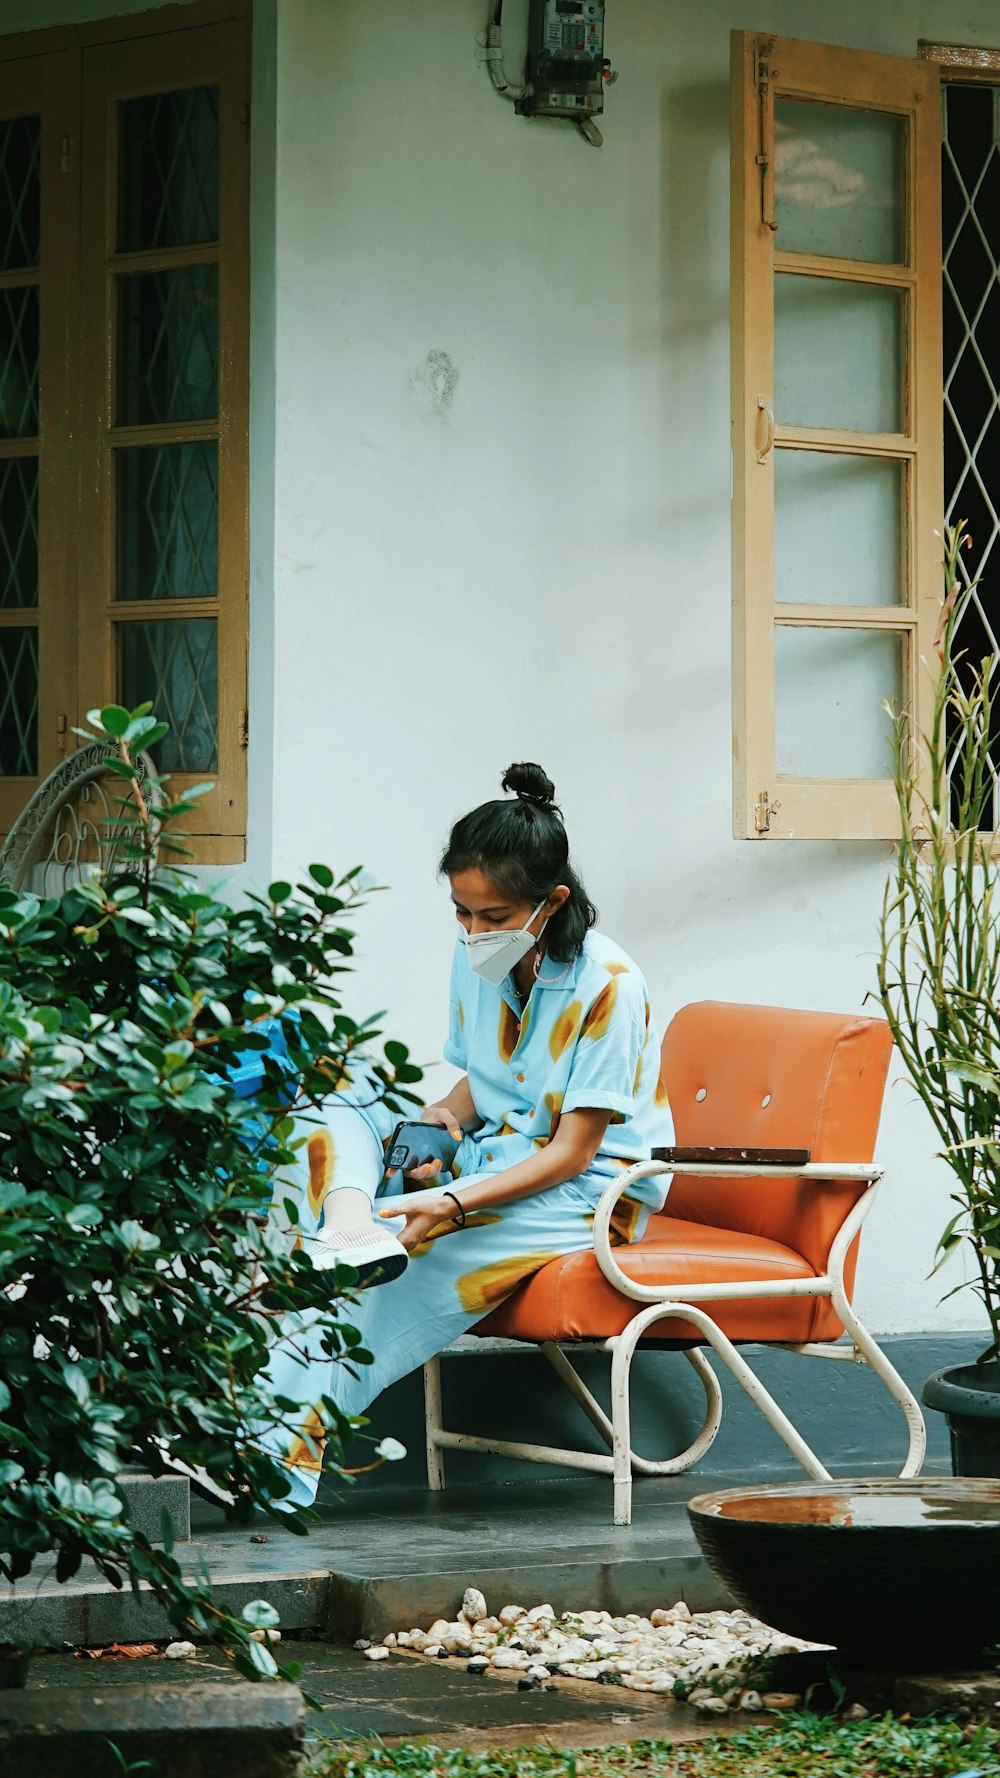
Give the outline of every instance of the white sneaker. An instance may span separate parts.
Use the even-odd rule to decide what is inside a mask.
[[[349,1264],[358,1274],[359,1287],[371,1287],[392,1281],[405,1270],[409,1259],[407,1251],[393,1235],[374,1223],[369,1225],[323,1228],[317,1237],[305,1245],[315,1269],[322,1271]]]
[[[214,1504],[233,1505],[236,1501],[237,1496],[213,1480],[201,1466],[190,1465],[171,1453],[165,1441],[152,1440],[157,1444],[163,1464],[171,1472],[188,1479],[197,1492]]]

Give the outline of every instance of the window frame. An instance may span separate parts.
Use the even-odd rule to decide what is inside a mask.
[[[39,512],[40,550],[39,778],[0,779],[0,832],[7,830],[39,781],[78,743],[71,730],[85,724],[87,709],[120,699],[116,631],[124,621],[206,615],[218,624],[219,702],[218,773],[171,773],[171,789],[212,781],[183,830],[195,863],[241,863],[246,855],[247,803],[246,783],[249,561],[248,497],[250,0],[199,0],[199,4],[0,38],[0,116],[25,115],[38,109],[25,95],[52,90],[42,141],[50,182],[43,189],[42,278],[56,266],[61,301],[47,304],[41,350],[40,453],[44,461]],[[147,601],[116,609],[115,483],[114,448],[131,434],[149,444],[195,435],[219,438],[219,577],[217,599]],[[219,262],[219,421],[137,428],[115,427],[114,283],[127,264]],[[117,100],[196,84],[220,86],[220,242],[120,255],[115,237]],[[46,213],[59,216],[58,246],[46,250]],[[0,624],[13,625],[18,613],[0,613]]]
[[[903,648],[903,700],[917,729],[925,725],[933,693],[933,641],[941,603],[940,538],[943,483],[942,429],[939,76],[936,68],[924,62],[799,41],[761,32],[732,32],[731,340],[733,488],[733,832],[738,839],[892,840],[900,831],[891,779],[812,779],[777,776],[774,655],[777,627],[899,633]],[[907,118],[905,210],[907,263],[891,266],[780,250],[773,222],[774,98],[780,96],[886,112]],[[780,271],[878,284],[906,292],[904,432],[881,434],[785,425],[774,422],[774,278]],[[784,447],[876,456],[904,462],[903,599],[898,606],[776,604],[774,576],[774,472],[776,451]]]

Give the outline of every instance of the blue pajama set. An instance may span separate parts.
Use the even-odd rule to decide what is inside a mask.
[[[583,1175],[508,1204],[469,1212],[463,1229],[447,1223],[412,1251],[407,1270],[391,1282],[363,1291],[343,1309],[344,1319],[357,1327],[375,1363],[352,1370],[322,1352],[322,1318],[315,1313],[285,1317],[264,1375],[274,1392],[302,1404],[298,1429],[274,1425],[255,1440],[291,1473],[293,1504],[306,1506],[314,1499],[322,1467],[325,1416],[321,1398],[328,1395],[346,1415],[360,1415],[387,1386],[421,1365],[475,1325],[531,1275],[555,1257],[592,1247],[595,1208],[610,1179],[672,1140],[672,1122],[659,1072],[660,1042],[642,974],[619,946],[594,931],[568,964],[546,954],[523,1010],[509,977],[497,988],[472,972],[463,943],[455,947],[446,1060],[465,1072],[481,1123],[459,1146],[450,1181],[440,1178],[425,1195],[435,1198],[446,1184],[461,1199],[463,1188],[506,1171],[549,1143],[564,1112],[606,1109],[611,1117],[594,1161]],[[324,1103],[321,1116],[301,1120],[302,1160],[293,1177],[283,1174],[274,1192],[277,1207],[293,1191],[301,1214],[297,1239],[307,1243],[322,1226],[324,1200],[331,1189],[357,1187],[383,1205],[400,1182],[383,1180],[383,1145],[395,1123],[374,1082],[354,1064],[351,1083]],[[651,1212],[663,1207],[666,1176],[640,1180],[618,1206],[614,1223],[621,1239],[641,1238]]]

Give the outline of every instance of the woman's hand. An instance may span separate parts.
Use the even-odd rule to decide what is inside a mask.
[[[437,1104],[424,1108],[418,1122],[445,1128],[456,1143],[462,1142],[462,1131],[454,1112],[447,1104]],[[404,1176],[408,1181],[421,1183],[432,1181],[443,1168],[443,1162],[438,1158],[406,1172]],[[388,1168],[385,1176],[390,1179],[399,1170],[395,1168]]]
[[[434,1124],[445,1128],[455,1141],[462,1141],[462,1131],[454,1111],[446,1104],[440,1103],[425,1107],[421,1113],[419,1121],[423,1123]]]
[[[446,1196],[430,1198],[424,1193],[418,1198],[408,1207],[405,1197],[393,1200],[392,1207],[379,1208],[379,1215],[382,1219],[405,1218],[405,1227],[395,1236],[408,1253],[425,1240],[441,1223],[454,1221],[455,1215],[455,1204]]]

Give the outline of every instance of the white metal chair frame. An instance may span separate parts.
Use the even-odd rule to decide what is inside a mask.
[[[701,1305],[708,1302],[787,1297],[828,1298],[847,1336],[831,1342],[766,1343],[800,1355],[868,1365],[903,1412],[909,1440],[900,1478],[919,1475],[926,1449],[926,1429],[918,1401],[852,1309],[843,1277],[848,1252],[873,1204],[883,1168],[855,1163],[811,1163],[801,1166],[648,1162],[639,1163],[615,1179],[602,1194],[594,1220],[594,1253],[603,1275],[619,1293],[643,1306],[619,1335],[571,1344],[611,1355],[611,1416],[606,1413],[558,1345],[548,1340],[536,1343],[610,1449],[611,1455],[470,1435],[448,1430],[443,1425],[440,1356],[424,1366],[427,1469],[430,1490],[445,1489],[444,1450],[469,1450],[612,1475],[615,1525],[631,1524],[633,1475],[674,1475],[693,1467],[710,1449],[722,1422],[722,1391],[706,1356],[696,1347],[683,1352],[703,1385],[706,1399],[704,1422],[690,1445],[677,1456],[659,1460],[642,1458],[631,1449],[630,1382],[632,1361],[640,1339],[660,1318],[677,1317],[694,1325],[808,1475],[817,1480],[830,1480],[830,1474],[728,1337]],[[611,1215],[619,1199],[635,1180],[667,1172],[711,1179],[766,1177],[868,1182],[831,1244],[827,1271],[817,1276],[780,1282],[750,1281],[661,1287],[632,1281],[619,1265],[610,1241]],[[441,1357],[531,1349],[532,1341],[485,1339],[470,1336],[449,1348]]]

